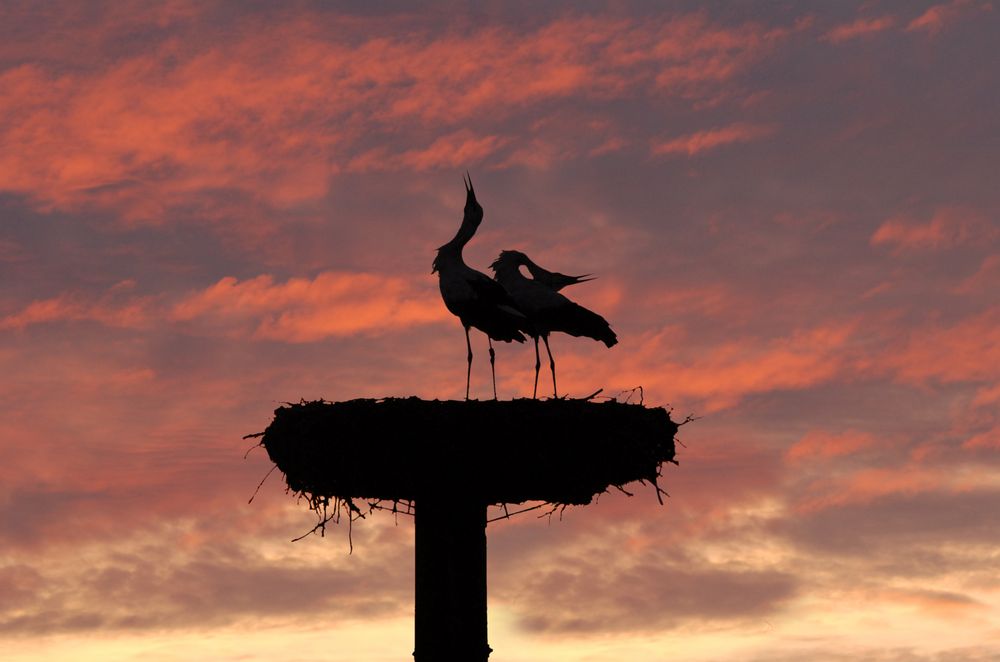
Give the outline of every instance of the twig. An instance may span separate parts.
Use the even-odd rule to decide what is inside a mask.
[[[257,494],[264,483],[274,470],[278,468],[275,464],[265,475],[259,483],[250,499],[249,498],[248,504],[252,503]]]
[[[656,490],[656,494],[658,501],[661,506],[664,505],[663,496],[671,497],[670,495],[658,485],[658,482],[655,477],[652,481],[652,483]]]
[[[681,426],[693,421],[700,420],[703,416],[696,416],[692,414],[688,414],[683,421],[682,421],[676,425]]]
[[[615,488],[624,494],[629,497],[633,497],[634,495],[635,494],[629,492],[619,485],[614,485]]]
[[[507,512],[506,504],[503,504],[505,515],[495,517],[486,521],[486,524],[504,519],[510,519],[515,516],[520,514],[539,509],[551,504],[547,503],[543,503],[511,513]]]
[[[558,509],[559,513],[559,520],[562,521],[563,514],[567,508],[568,504],[549,503],[541,505],[551,505],[552,507],[549,511],[538,516],[539,520],[544,517],[548,517],[550,524],[551,522],[551,517]]]
[[[625,399],[623,403],[627,405],[638,390],[639,394],[639,406],[643,405],[644,401],[644,393],[643,388],[640,384],[639,386],[621,391],[616,395],[615,399],[627,393],[629,394]]]

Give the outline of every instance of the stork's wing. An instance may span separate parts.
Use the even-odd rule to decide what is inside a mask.
[[[492,305],[508,307],[518,314],[522,314],[513,299],[506,290],[500,283],[477,271],[474,278],[469,279],[469,284],[473,290],[478,300],[482,303]]]
[[[474,276],[467,281],[473,291],[475,300],[469,307],[467,317],[463,318],[495,340],[524,342],[525,338],[522,332],[528,330],[528,320],[501,284],[478,272],[474,272]]]

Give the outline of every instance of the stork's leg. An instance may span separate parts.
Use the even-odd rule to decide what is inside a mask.
[[[471,375],[471,367],[473,356],[469,334],[470,326],[464,326],[467,344],[467,359],[468,363],[467,374],[467,386],[465,400],[469,401],[469,391]]]
[[[495,369],[495,353],[494,349],[492,345],[492,339],[488,336],[489,349],[489,353],[491,368],[491,372],[493,384],[494,400],[498,400],[496,388]]]
[[[545,344],[546,348],[550,361],[550,368],[552,373],[554,396],[556,398],[558,398],[556,383],[555,366],[555,362],[552,356],[549,346],[547,333],[541,337]]]
[[[533,394],[533,399],[537,399],[537,388],[540,369],[541,362],[540,361],[538,341],[538,337],[537,334],[534,338],[534,342],[536,358],[535,371],[535,376]]]

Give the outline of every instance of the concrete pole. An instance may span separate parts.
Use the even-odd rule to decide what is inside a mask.
[[[413,655],[415,662],[486,662],[491,651],[487,641],[486,504],[482,503],[463,503],[460,497],[449,498],[437,495],[425,495],[415,499],[415,647]]]

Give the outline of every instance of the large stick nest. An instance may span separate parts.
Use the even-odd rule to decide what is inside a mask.
[[[418,500],[423,495],[443,495],[495,504],[543,501],[556,505],[589,504],[595,495],[634,481],[646,481],[656,486],[663,462],[674,462],[674,436],[678,428],[665,409],[613,401],[599,402],[585,400],[429,401],[413,398],[362,399],[340,402],[313,401],[283,406],[275,411],[275,418],[262,435],[261,442],[293,492],[309,499],[313,507],[335,501],[353,506],[353,500],[407,502]]]

